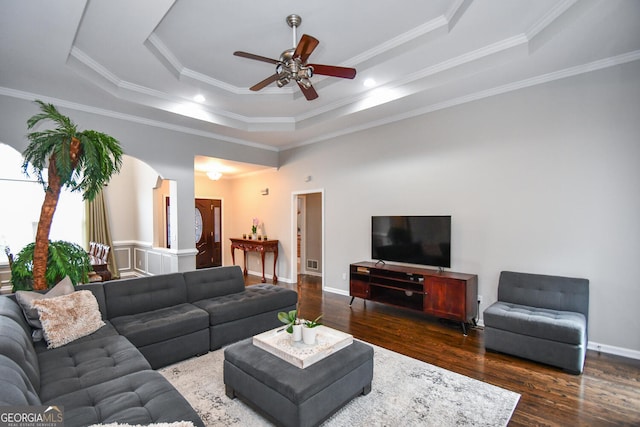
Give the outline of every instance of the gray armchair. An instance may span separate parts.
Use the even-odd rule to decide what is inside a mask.
[[[587,346],[587,336],[589,301],[589,281],[585,279],[572,278],[502,271],[500,276],[498,288],[498,300],[483,312],[485,348],[525,358],[559,367],[573,374],[580,374],[583,369]]]

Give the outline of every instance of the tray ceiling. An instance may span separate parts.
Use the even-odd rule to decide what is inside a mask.
[[[74,108],[122,115],[128,118],[194,132],[227,141],[278,150],[314,142],[504,92],[640,59],[640,2],[632,0],[589,1],[525,0],[459,1],[441,0],[405,0],[392,4],[382,0],[366,0],[312,2],[239,0],[136,0],[83,1],[9,0],[0,4],[0,94],[56,100]],[[273,65],[232,56],[237,49],[276,59],[293,44],[292,33],[284,18],[293,12],[303,17],[297,38],[306,33],[321,40],[309,62],[354,67],[359,71],[354,80],[317,76],[311,78],[320,98],[307,102],[294,83],[279,89],[274,83],[258,93],[247,89],[275,72]],[[370,87],[363,85],[368,78],[376,82]],[[196,95],[204,96],[204,101],[194,101]]]

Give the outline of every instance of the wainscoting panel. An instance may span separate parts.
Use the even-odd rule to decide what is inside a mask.
[[[132,266],[131,247],[119,247],[114,249],[112,253],[114,255],[118,268],[119,272],[128,272],[132,270]]]
[[[152,275],[162,274],[163,272],[162,254],[158,252],[151,251],[147,251],[147,272]]]
[[[134,260],[135,270],[141,272],[141,273],[145,273],[147,272],[147,268],[146,251],[142,249],[136,248],[134,248]]]
[[[116,257],[118,267],[121,277],[153,275],[162,274],[181,271],[180,266],[184,269],[191,269],[195,268],[195,258],[196,250],[184,250],[177,252],[167,249],[154,247],[146,242],[126,241],[117,241],[113,243],[113,252]],[[194,267],[189,267],[192,263]]]

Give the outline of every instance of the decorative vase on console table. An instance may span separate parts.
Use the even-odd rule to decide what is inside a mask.
[[[251,231],[253,240],[257,240],[257,227],[259,224],[259,219],[257,218],[253,218],[252,223]]]

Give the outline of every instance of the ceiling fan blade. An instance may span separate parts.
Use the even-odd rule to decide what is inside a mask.
[[[233,53],[236,56],[242,57],[250,59],[256,60],[273,64],[277,64],[278,60],[273,59],[253,54],[241,51],[237,51]]]
[[[302,83],[298,82],[297,82],[303,94],[308,101],[314,100],[314,99],[318,98],[318,95],[316,91],[313,87],[314,86],[309,86],[307,89]]]
[[[276,73],[267,78],[251,87],[250,88],[251,91],[258,91],[262,89],[272,83],[279,79],[279,75]]]
[[[314,74],[330,76],[343,78],[352,79],[356,76],[356,69],[352,68],[333,66],[318,64],[307,64],[313,68],[313,72]]]
[[[294,53],[293,58],[299,57],[303,64],[305,63],[310,55],[318,45],[319,41],[315,38],[306,34],[304,34],[301,38],[296,48]]]

